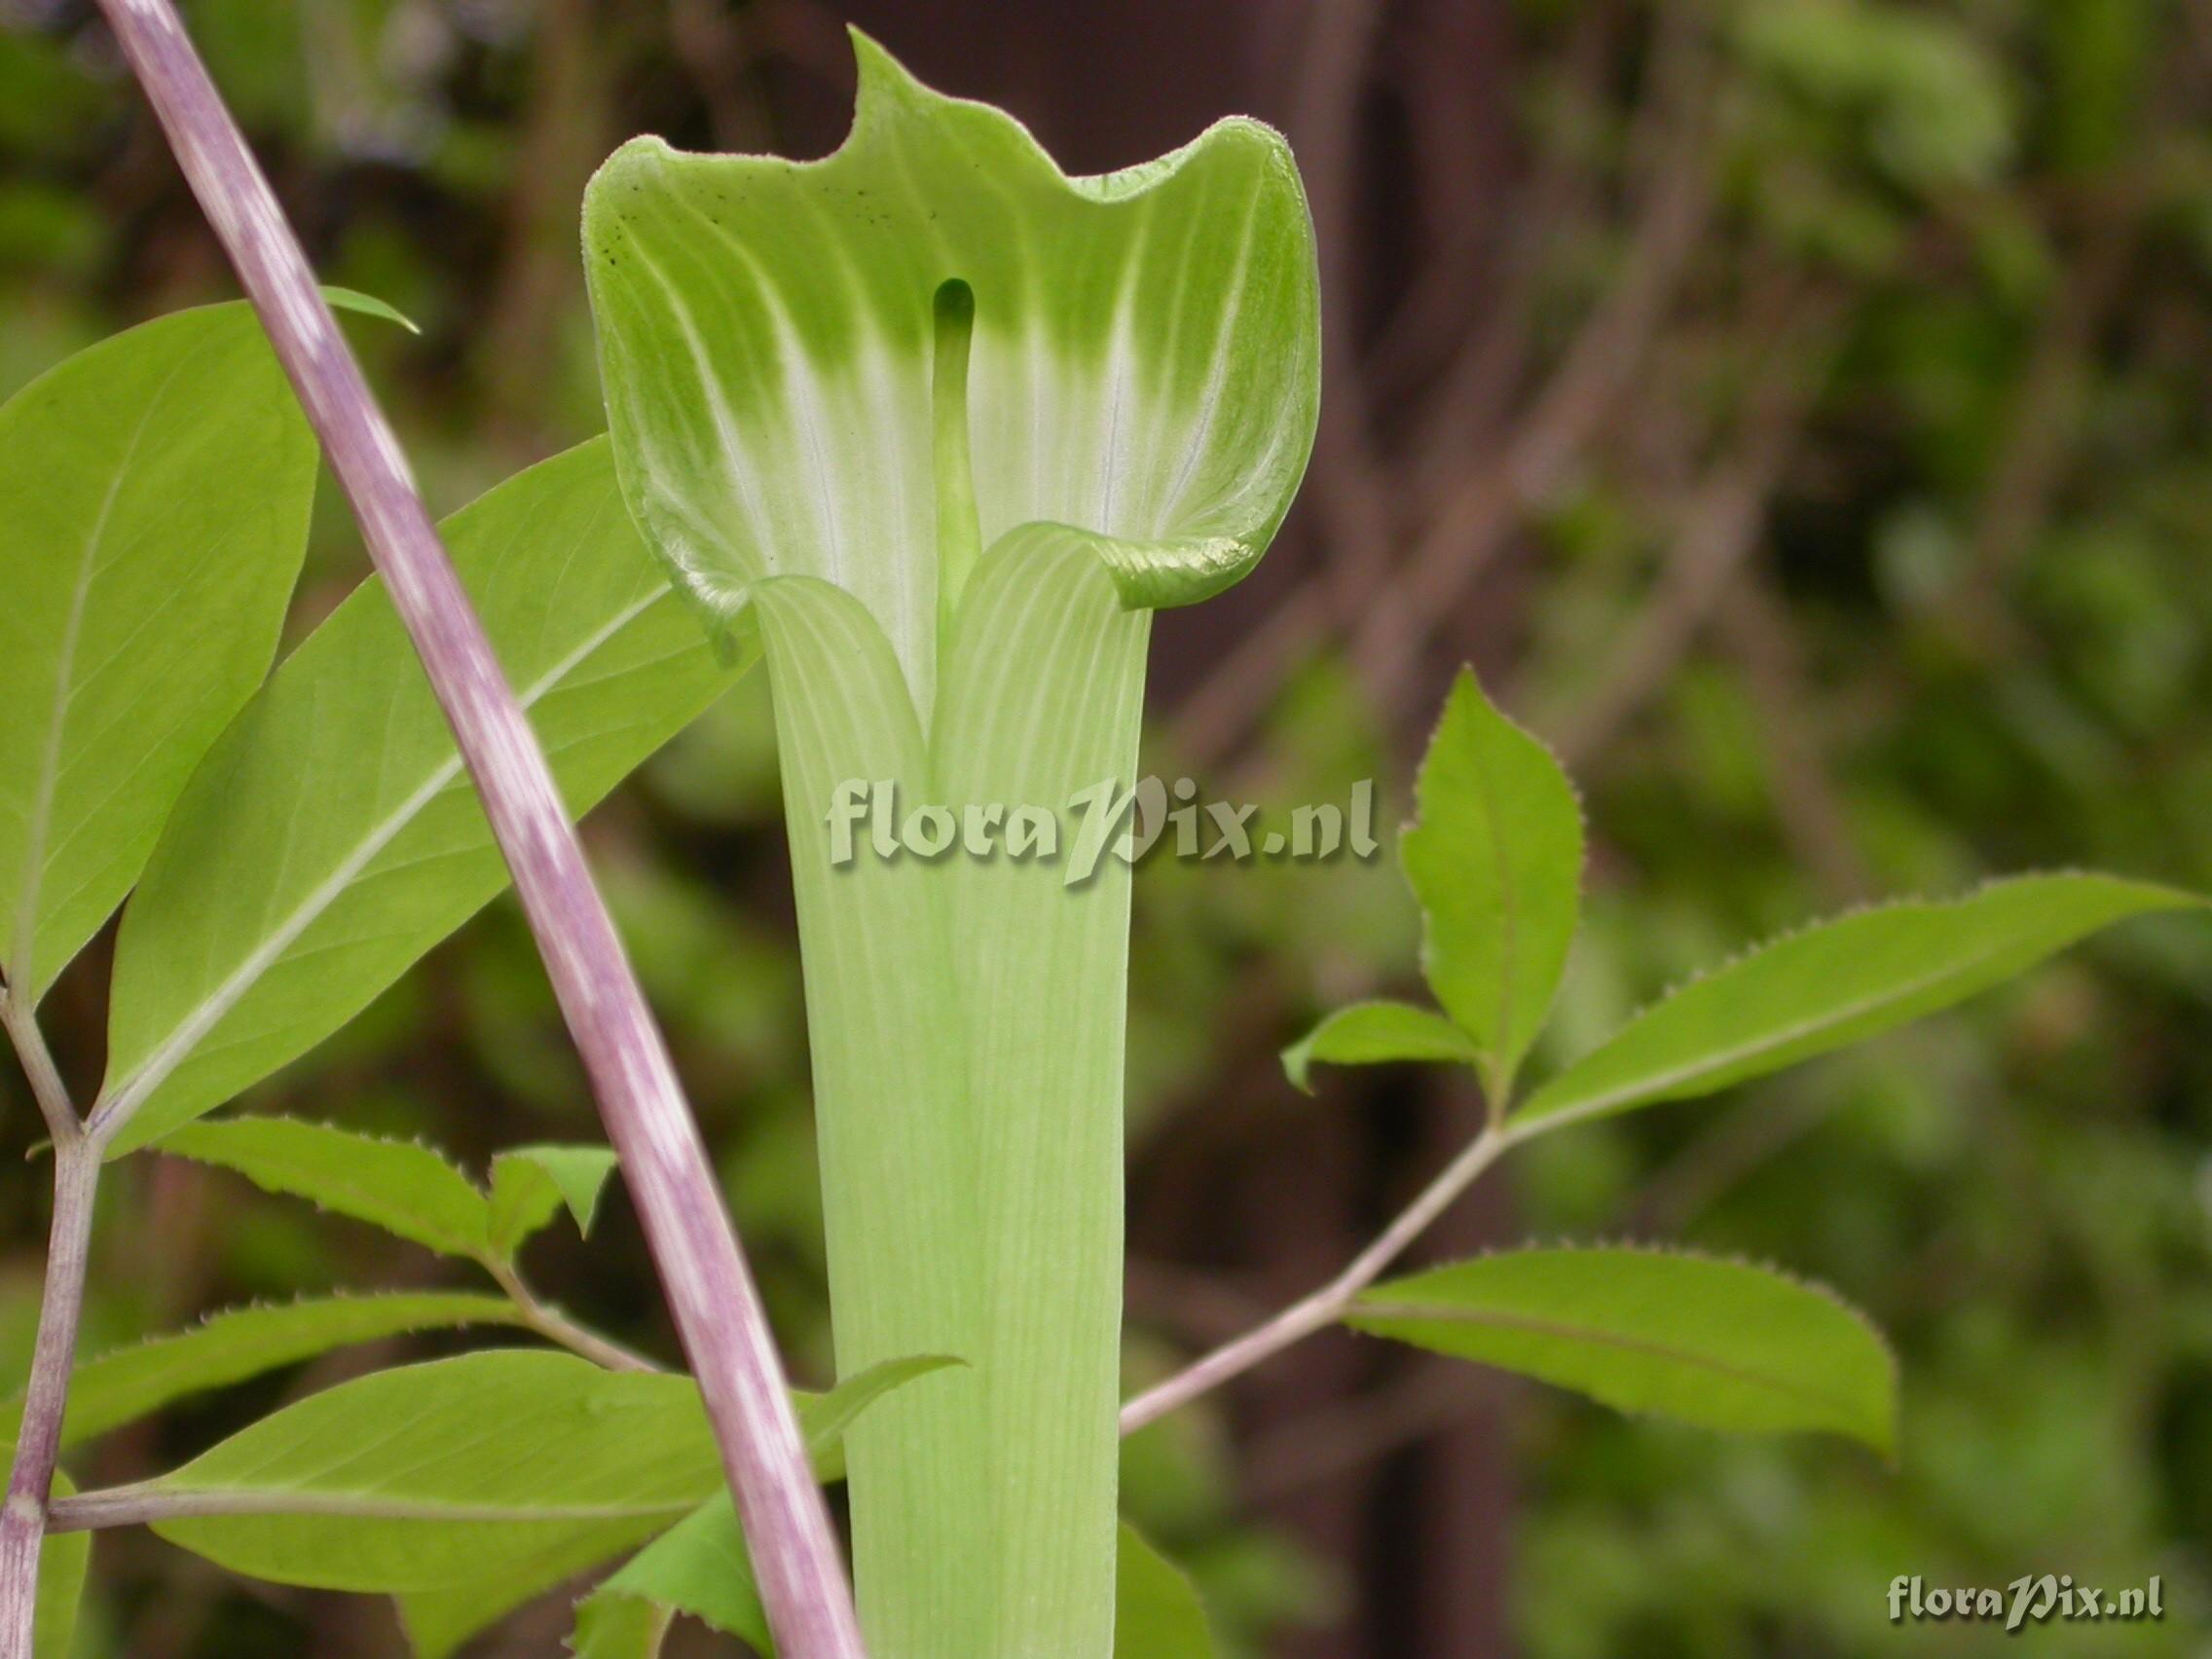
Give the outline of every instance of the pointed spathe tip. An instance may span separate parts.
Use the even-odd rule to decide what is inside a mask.
[[[927,88],[882,44],[856,25],[847,24],[847,32],[854,52],[858,73],[856,123],[865,123],[876,107],[910,106],[940,100],[940,96]]]

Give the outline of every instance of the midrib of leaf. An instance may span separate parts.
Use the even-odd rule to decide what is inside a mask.
[[[163,1519],[208,1519],[288,1515],[377,1521],[468,1524],[523,1524],[634,1520],[685,1515],[697,1506],[698,1498],[667,1502],[552,1504],[445,1502],[432,1498],[393,1498],[368,1493],[173,1488],[158,1489]]]
[[[458,753],[448,756],[416,791],[361,839],[356,847],[213,992],[202,1000],[133,1073],[110,1091],[96,1114],[103,1130],[113,1133],[127,1124],[142,1103],[175,1071],[213,1028],[390,842],[460,776],[463,763]],[[525,711],[534,707],[639,615],[667,597],[663,592],[649,591],[609,619],[518,695]]]
[[[1483,1060],[1484,1084],[1489,1095],[1488,1108],[1493,1114],[1505,1110],[1506,1056],[1516,1047],[1512,1017],[1516,997],[1520,898],[1507,845],[1506,832],[1497,809],[1496,781],[1487,754],[1479,743],[1474,746],[1475,763],[1482,783],[1481,795],[1482,810],[1489,826],[1500,906],[1500,955],[1495,1033],[1491,1051]]]
[[[69,709],[76,697],[75,661],[100,546],[125,479],[142,442],[153,414],[169,387],[202,349],[197,347],[175,364],[144,405],[110,481],[85,544],[63,632],[55,683],[55,695],[33,810],[27,825],[22,888],[18,906],[17,935],[12,955],[13,977],[20,985],[36,983],[36,966],[32,960],[38,928],[38,912],[55,794],[58,784],[60,752]]]
[[[1354,1306],[1353,1316],[1359,1320],[1394,1320],[1485,1327],[1587,1344],[1706,1371],[1795,1398],[1827,1410],[1852,1415],[1855,1410],[1852,1402],[1771,1374],[1654,1340],[1531,1316],[1457,1306],[1362,1301]]]
[[[1955,960],[1937,972],[1892,983],[1850,1004],[1801,1020],[1768,1036],[1720,1051],[1709,1051],[1693,1060],[1553,1111],[1541,1110],[1541,1091],[1530,1099],[1531,1110],[1521,1115],[1520,1125],[1525,1133],[1566,1125],[1602,1113],[1623,1100],[1656,1093],[1697,1077],[1779,1049],[1821,1030],[1840,1025],[1885,1004],[1908,1000],[1919,992],[1968,974],[2017,946],[2016,940],[2004,940],[1967,960]]]

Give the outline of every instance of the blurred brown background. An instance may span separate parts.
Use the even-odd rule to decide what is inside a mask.
[[[396,304],[424,333],[352,327],[439,510],[602,425],[575,241],[581,183],[622,136],[813,156],[835,145],[850,110],[849,17],[940,88],[1012,108],[1072,171],[1145,160],[1233,110],[1281,125],[1302,159],[1321,237],[1328,351],[1322,436],[1299,509],[1251,581],[1158,628],[1149,764],[1264,803],[1320,799],[1378,776],[1393,815],[1450,670],[1463,658],[1578,771],[1593,827],[1593,899],[1550,1053],[1572,1052],[1681,974],[1823,908],[2070,863],[2212,887],[2212,8],[2152,0],[1120,0],[1120,4],[203,0],[184,9],[326,276]],[[1230,1653],[1321,1659],[1525,1654],[1531,1659],[2014,1651],[1988,1629],[1887,1625],[1889,1578],[1997,1585],[2045,1569],[2121,1584],[2162,1571],[2176,1611],[2157,1628],[2048,1627],[2024,1645],[2079,1655],[2199,1652],[2212,1578],[2212,1295],[2206,1291],[2212,941],[2183,924],[2136,927],[1954,1018],[1720,1100],[1560,1136],[1471,1198],[1429,1253],[1530,1235],[1658,1236],[1777,1260],[1838,1286],[1889,1329],[1905,1368],[1905,1450],[1893,1471],[1843,1446],[1733,1442],[1647,1423],[1372,1343],[1329,1337],[1131,1444],[1130,1508],[1199,1578]],[[1139,883],[1132,1038],[1131,1366],[1143,1377],[1324,1279],[1468,1130],[1475,1102],[1443,1076],[1390,1068],[1294,1095],[1273,1056],[1323,1007],[1412,977],[1412,912],[1387,860],[1369,867],[1150,866]],[[590,828],[801,1372],[827,1369],[803,1038],[763,684],[751,682],[643,773]],[[231,291],[217,252],[85,4],[0,0],[0,390],[120,323]],[[428,1137],[477,1165],[498,1145],[597,1133],[520,923],[502,903],[254,1103]],[[129,1163],[102,1216],[89,1350],[248,1296],[433,1280],[431,1259],[206,1171],[147,1157]],[[166,1656],[398,1652],[387,1607],[240,1585],[142,1535],[103,1537],[84,1653]],[[592,1246],[544,1244],[539,1280],[630,1341],[672,1352],[632,1220],[618,1198]],[[236,1391],[103,1450],[101,1479],[152,1473],[268,1406],[397,1349]],[[42,1168],[5,1160],[0,1360],[25,1365],[43,1229]],[[105,971],[94,950],[49,1005],[65,1070],[96,1075]],[[301,628],[364,569],[342,503],[324,491]],[[558,1600],[480,1643],[484,1655],[553,1652],[567,1625]],[[0,1126],[11,1154],[36,1138],[28,1103],[12,1097]],[[727,1651],[692,1629],[671,1651]]]

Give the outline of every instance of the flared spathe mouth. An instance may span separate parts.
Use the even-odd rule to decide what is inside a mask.
[[[634,139],[607,162],[586,195],[586,255],[616,452],[631,507],[686,593],[724,623],[747,606],[757,580],[809,574],[847,590],[877,619],[924,718],[936,699],[938,644],[970,570],[1006,535],[1029,524],[1062,526],[1094,550],[1130,607],[1184,605],[1227,587],[1257,562],[1302,478],[1316,421],[1319,350],[1312,229],[1283,138],[1254,121],[1226,120],[1168,157],[1119,173],[1072,179],[1004,112],[931,92],[865,37],[856,36],[861,84],[854,129],[841,149],[818,163],[678,153],[654,138]]]

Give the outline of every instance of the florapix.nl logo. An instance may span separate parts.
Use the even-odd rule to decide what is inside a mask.
[[[908,858],[927,863],[950,856],[1064,866],[1064,883],[1074,887],[1089,880],[1108,852],[1131,866],[1156,853],[1188,860],[1329,862],[1346,857],[1368,862],[1378,853],[1373,780],[1352,783],[1344,801],[1309,802],[1272,817],[1259,804],[1205,796],[1193,779],[1147,776],[1129,784],[1105,779],[1056,803],[906,801],[893,780],[846,779],[833,790],[827,813],[830,863],[842,868],[865,857],[890,862]]]

